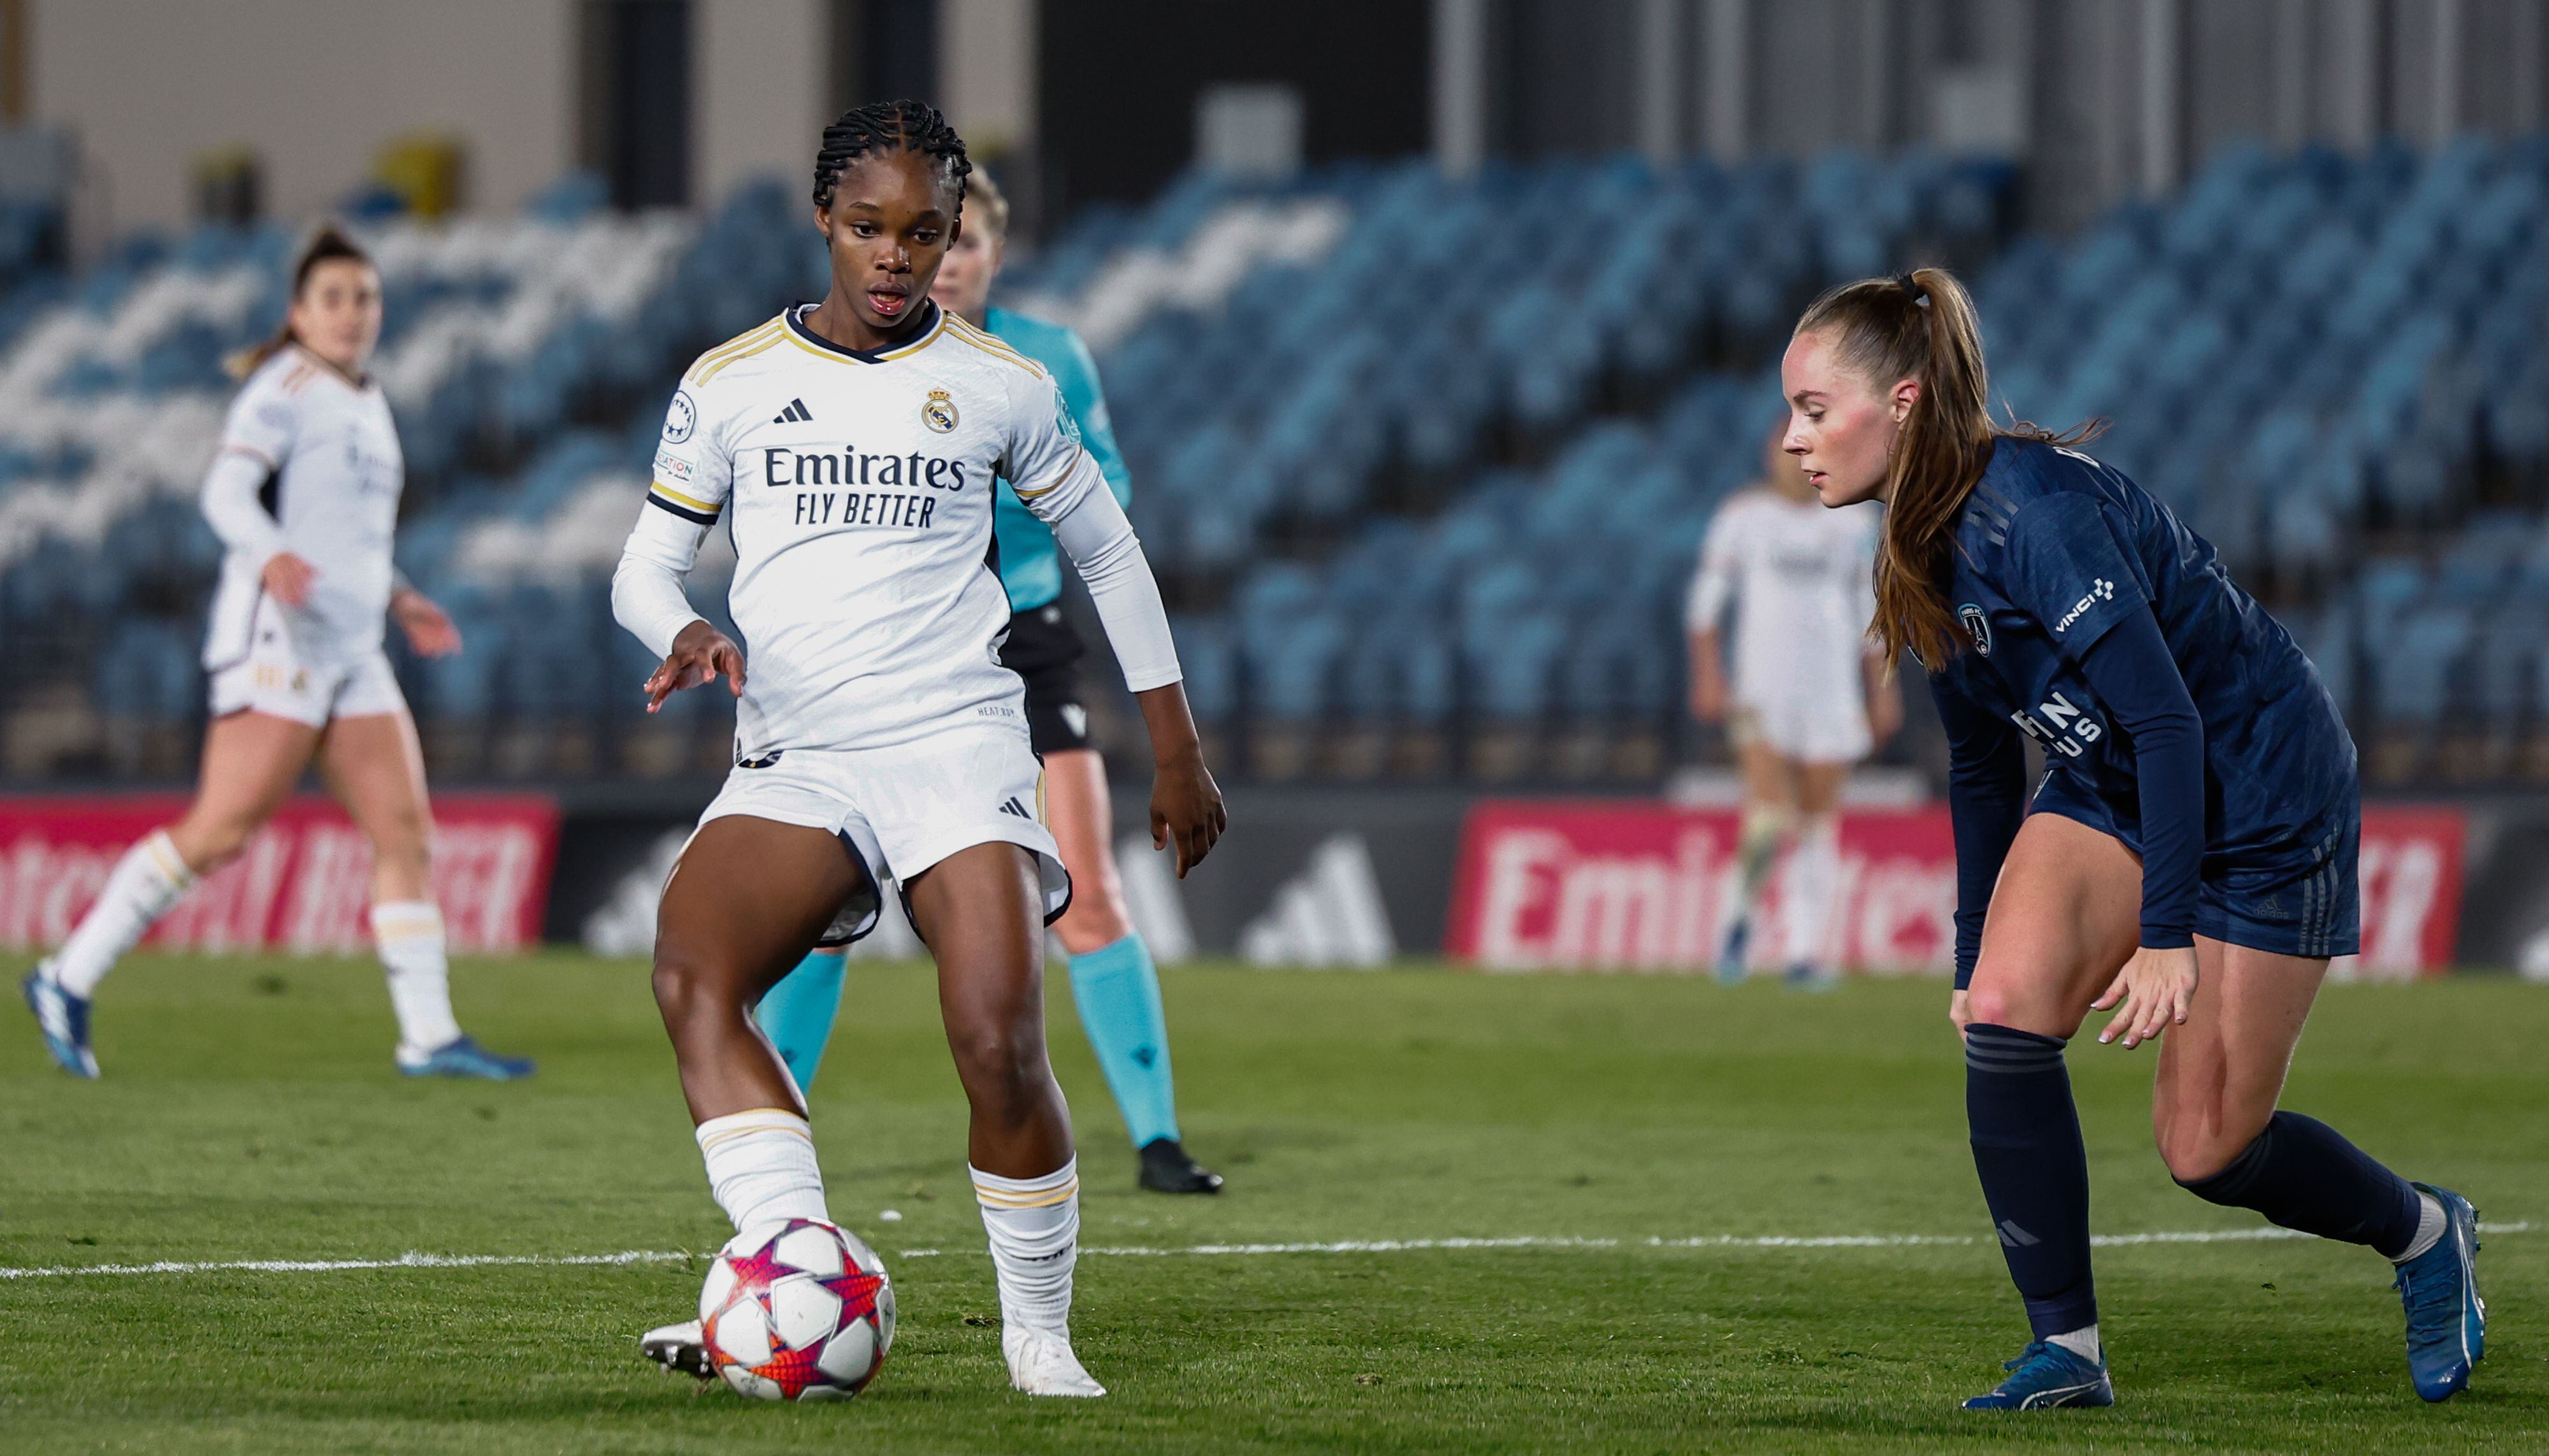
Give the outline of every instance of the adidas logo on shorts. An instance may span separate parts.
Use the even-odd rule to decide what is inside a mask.
[[[1034,816],[1013,796],[999,806],[998,812],[1012,815],[1033,822]]]

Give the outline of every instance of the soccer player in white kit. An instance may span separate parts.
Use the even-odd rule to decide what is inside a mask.
[[[1225,823],[1219,793],[1202,762],[1161,597],[1137,540],[1044,369],[928,299],[935,272],[959,229],[969,164],[963,143],[932,107],[904,100],[855,108],[825,130],[815,168],[815,220],[829,243],[831,291],[702,356],[673,396],[650,492],[614,581],[616,618],[665,660],[645,683],[651,711],[671,692],[724,678],[738,702],[735,768],[667,880],[652,974],[713,1195],[738,1231],[800,1218],[830,1222],[803,1100],[751,1012],[817,941],[853,939],[873,925],[891,879],[937,963],[946,1033],[972,1111],[968,1158],[995,1268],[1011,1385],[1034,1396],[1103,1396],[1071,1349],[1068,1326],[1079,1221],[1073,1134],[1043,1042],[1042,959],[1045,928],[1069,904],[1069,879],[1041,810],[1041,769],[1030,747],[1021,680],[998,661],[1010,614],[992,532],[995,476],[1049,525],[1085,581],[1148,726],[1157,768],[1151,812],[1155,844],[1176,844],[1180,874],[1208,851]],[[698,615],[681,588],[707,530],[724,517],[737,553],[729,603],[751,656]],[[697,1349],[696,1325],[650,1330],[642,1346]]]
[[[276,336],[237,361],[244,377],[202,490],[203,510],[227,549],[204,651],[212,706],[196,798],[182,821],[147,836],[126,854],[70,937],[23,982],[53,1060],[79,1077],[99,1075],[88,1033],[91,996],[114,963],[203,876],[234,861],[314,761],[374,849],[372,925],[401,1032],[395,1062],[403,1073],[507,1080],[531,1074],[532,1062],[494,1055],[460,1031],[449,1002],[443,929],[429,883],[430,817],[417,733],[383,648],[384,616],[395,617],[422,656],[457,653],[461,638],[444,612],[395,573],[391,544],[405,476],[395,425],[380,386],[363,372],[383,321],[380,280],[366,253],[338,229],[322,228],[298,257],[287,318]]]
[[[1726,721],[1739,753],[1744,784],[1738,898],[1720,945],[1719,974],[1730,982],[1744,978],[1759,893],[1785,850],[1783,959],[1790,983],[1814,988],[1832,983],[1825,950],[1840,876],[1837,801],[1850,768],[1901,725],[1900,692],[1865,635],[1874,610],[1871,574],[1877,522],[1872,505],[1827,509],[1775,434],[1767,447],[1764,479],[1721,506],[1706,536],[1687,605],[1693,712],[1702,722]],[[1730,605],[1738,612],[1732,682],[1724,667],[1723,623]]]

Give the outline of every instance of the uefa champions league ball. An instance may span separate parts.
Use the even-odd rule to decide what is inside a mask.
[[[895,1334],[895,1295],[880,1257],[858,1237],[824,1222],[796,1219],[750,1229],[728,1241],[710,1266],[699,1301],[705,1346],[714,1367],[729,1387],[746,1398],[774,1401],[847,1400],[863,1389],[880,1369]]]

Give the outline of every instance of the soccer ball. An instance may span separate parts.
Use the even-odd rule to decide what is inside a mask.
[[[708,1271],[699,1302],[704,1341],[709,1360],[729,1387],[747,1398],[776,1401],[847,1400],[863,1389],[881,1368],[895,1331],[895,1297],[881,1259],[861,1239],[833,1226],[808,1219],[794,1219],[739,1233],[723,1246]]]

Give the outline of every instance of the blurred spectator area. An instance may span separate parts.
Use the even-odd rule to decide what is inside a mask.
[[[1772,366],[1798,309],[1830,282],[1935,260],[1963,269],[1981,298],[2001,398],[2016,414],[2058,425],[2110,418],[2100,452],[2181,510],[2296,629],[2355,725],[2374,783],[2549,781],[2549,138],[2355,152],[2225,150],[2166,202],[2126,204],[2065,237],[2016,229],[2012,169],[1935,153],[1828,151],[1803,162],[1497,161],[1457,180],[1422,162],[1326,164],[1282,182],[1189,173],[1139,207],[1092,206],[1010,269],[1004,303],[1076,325],[1094,347],[1137,487],[1133,514],[1170,596],[1196,713],[1236,777],[1642,786],[1714,746],[1685,723],[1678,606],[1709,514],[1751,478],[1779,405]],[[460,620],[467,654],[402,668],[439,776],[496,780],[696,776],[723,770],[731,717],[713,694],[683,694],[655,718],[636,710],[645,654],[610,621],[606,579],[642,493],[664,397],[690,356],[824,287],[824,260],[785,183],[746,186],[702,214],[611,212],[591,178],[566,178],[518,218],[368,223],[390,291],[379,372],[397,410],[412,471],[400,559]],[[193,507],[228,391],[219,360],[276,321],[288,236],[281,228],[205,226],[175,235],[132,234],[76,274],[38,253],[0,296],[0,626],[35,667],[0,687],[0,770],[170,779],[188,773],[203,689],[194,655],[218,550]],[[1094,665],[1100,740],[1129,749],[1139,728]],[[693,584],[703,609],[720,617],[724,567],[713,552]]]

